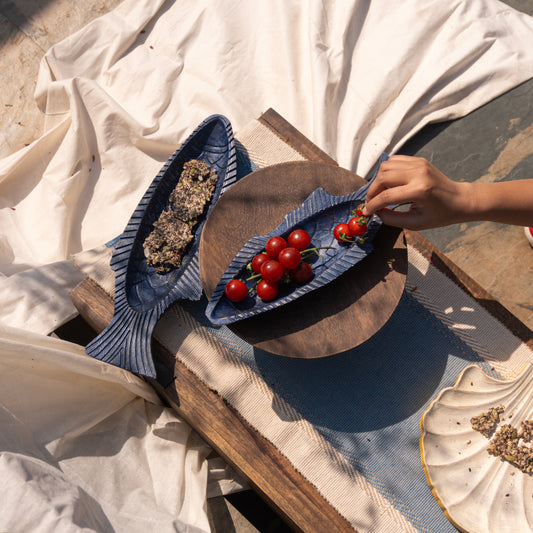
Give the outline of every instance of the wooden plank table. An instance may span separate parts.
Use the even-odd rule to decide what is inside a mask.
[[[295,531],[351,531],[352,527],[291,464],[282,453],[256,431],[215,391],[210,389],[181,362],[174,357],[155,337],[153,343],[154,359],[173,373],[174,379],[166,388],[154,380],[150,381],[159,394],[174,408],[178,415],[188,422],[249,484]],[[417,232],[405,232],[408,242],[490,313],[499,320],[522,341],[533,348],[533,333],[492,297],[478,284],[467,276],[427,240]],[[81,315],[96,332],[103,330],[111,319],[113,312],[113,299],[92,279],[87,278],[71,292],[71,298]],[[273,110],[269,109],[258,120],[309,160],[336,165],[334,160],[318,148]]]

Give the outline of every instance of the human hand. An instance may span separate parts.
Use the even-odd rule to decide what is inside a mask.
[[[394,155],[389,160],[382,163],[375,180],[369,188],[363,214],[369,216],[377,213],[384,223],[393,226],[416,230],[433,228],[452,224],[463,221],[465,214],[468,210],[468,183],[460,183],[452,181],[425,159],[408,156]],[[408,211],[400,211],[392,210],[387,207],[398,204],[410,204]]]

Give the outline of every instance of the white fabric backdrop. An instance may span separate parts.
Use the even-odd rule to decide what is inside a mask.
[[[0,195],[4,209],[0,213],[0,270],[6,277],[0,285],[0,294],[5,293],[3,315],[11,325],[46,333],[68,317],[67,289],[76,279],[69,279],[68,265],[48,265],[69,259],[71,254],[100,245],[119,234],[148,185],[166,159],[198,123],[213,112],[227,115],[236,131],[271,106],[344,166],[365,175],[383,150],[392,152],[426,123],[461,116],[533,76],[533,19],[494,0],[406,0],[399,2],[353,0],[293,1],[127,0],[116,9],[52,48],[43,59],[36,90],[37,101],[46,114],[45,134],[29,146],[0,162]],[[21,277],[21,272],[47,264],[46,270]],[[39,292],[48,286],[50,293],[39,299]]]
[[[170,412],[163,410],[138,382],[133,390],[122,372],[104,371],[102,364],[84,356],[79,348],[43,337],[74,314],[67,292],[82,278],[69,259],[72,254],[98,246],[119,234],[151,180],[163,163],[198,123],[213,112],[227,115],[236,131],[271,106],[345,167],[365,175],[383,150],[392,152],[428,122],[460,117],[533,76],[533,19],[495,0],[415,0],[391,1],[203,0],[126,0],[119,7],[52,48],[43,58],[35,96],[46,117],[45,133],[28,147],[0,161],[0,317],[5,325],[0,342],[2,379],[1,468],[10,472],[1,480],[0,529],[9,527],[21,516],[34,518],[49,511],[37,504],[35,515],[27,514],[27,505],[9,506],[3,494],[12,491],[20,501],[40,501],[40,494],[87,493],[97,500],[99,512],[119,530],[135,531],[126,517],[131,506],[142,510],[146,484],[154,491],[152,482],[165,483],[166,503],[153,506],[151,517],[172,529],[175,517],[205,529],[202,497],[188,501],[182,494],[201,494],[204,459],[184,460],[177,479],[164,481],[169,471],[160,458],[173,456],[149,445],[154,424],[171,425],[177,432],[171,441],[188,458],[190,434]],[[138,446],[118,446],[116,468],[125,468],[140,456],[150,468],[150,475],[129,477],[108,499],[108,473],[103,474],[106,461],[83,455],[98,423],[113,425],[113,438],[125,444],[137,440]],[[105,388],[115,400],[108,405],[91,395],[92,387]],[[138,424],[149,428],[141,435],[126,422],[140,410],[144,413]],[[28,460],[35,469],[35,491],[27,490]],[[53,443],[74,431],[75,437],[59,448]],[[75,520],[75,505],[64,516],[67,524]],[[55,468],[54,483],[46,486],[50,468]],[[58,449],[67,450],[68,461],[54,455]],[[125,492],[133,498],[127,505],[119,499]],[[93,454],[106,454],[101,441]],[[56,387],[57,383],[76,383],[76,387]],[[199,516],[185,512],[194,507]]]
[[[0,325],[0,531],[67,533],[82,531],[108,532],[117,531],[145,533],[149,531],[210,531],[205,506],[208,471],[207,456],[210,450],[189,426],[177,418],[170,408],[163,407],[151,387],[130,373],[90,358],[81,347],[61,340]]]

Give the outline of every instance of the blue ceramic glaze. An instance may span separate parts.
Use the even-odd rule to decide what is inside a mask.
[[[236,181],[236,159],[233,134],[230,122],[222,115],[212,115],[202,122],[177,151],[172,155],[152,182],[130,219],[114,251],[111,264],[116,276],[114,317],[108,327],[86,347],[86,352],[91,356],[141,375],[156,377],[151,351],[151,338],[154,326],[160,316],[171,303],[180,299],[199,300],[202,294],[202,286],[200,281],[198,255],[200,236],[207,215],[221,194]],[[168,208],[170,194],[179,180],[184,163],[192,159],[198,159],[204,161],[217,172],[218,178],[215,190],[207,211],[196,228],[194,238],[180,267],[165,274],[159,274],[147,265],[143,244],[163,210]]]
[[[347,222],[351,217],[351,213],[357,206],[365,201],[367,191],[375,175],[368,183],[357,191],[341,196],[334,196],[321,188],[316,189],[299,207],[286,215],[283,222],[269,234],[254,236],[243,246],[232,261],[215,288],[206,309],[206,316],[215,325],[229,324],[275,309],[292,301],[331,282],[367,256],[373,249],[372,242],[381,225],[379,217],[373,216],[369,222],[363,243],[340,243],[333,237],[333,229],[339,222]],[[288,285],[280,284],[280,292],[278,298],[269,302],[263,302],[253,290],[243,302],[233,303],[225,297],[224,290],[227,283],[236,278],[245,281],[251,274],[245,268],[255,255],[264,251],[265,245],[270,237],[277,235],[287,238],[291,231],[298,228],[306,230],[311,237],[311,247],[328,247],[319,251],[321,256],[313,255],[306,261],[312,264],[314,276],[308,283],[301,285],[292,282]],[[253,287],[255,281],[246,281],[248,287]],[[379,163],[388,158],[385,153]]]

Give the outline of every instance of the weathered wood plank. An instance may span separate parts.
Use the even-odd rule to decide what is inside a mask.
[[[308,139],[298,130],[274,110],[271,108],[260,116],[259,121],[270,129],[280,137],[284,142],[288,144],[308,160],[313,161],[337,165],[337,162]]]

